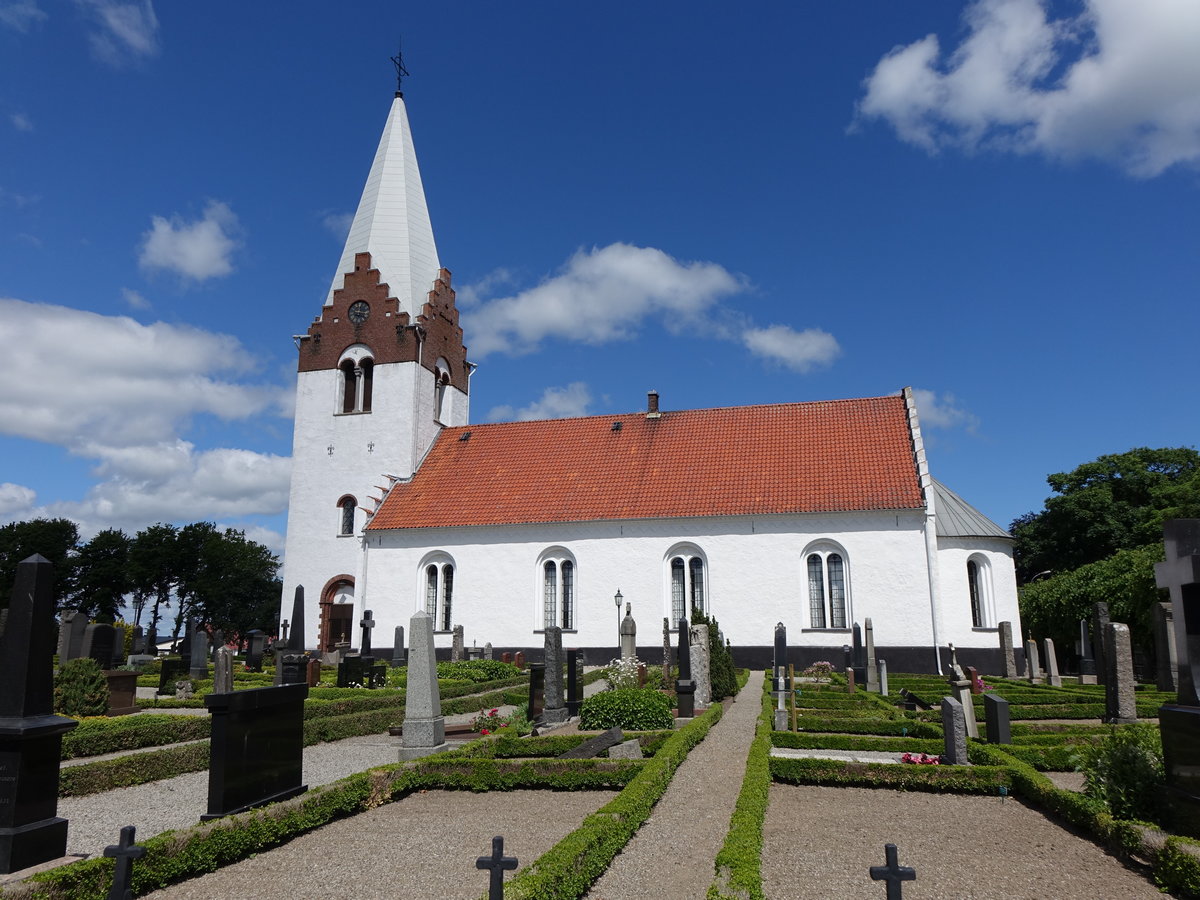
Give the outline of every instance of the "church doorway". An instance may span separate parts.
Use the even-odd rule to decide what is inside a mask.
[[[350,642],[353,631],[354,603],[354,582],[348,575],[333,580],[327,585],[320,602],[320,620],[319,645],[322,652],[332,652],[336,644]]]

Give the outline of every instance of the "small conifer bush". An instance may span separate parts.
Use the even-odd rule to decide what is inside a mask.
[[[78,658],[70,660],[62,666],[55,679],[54,696],[54,709],[58,714],[75,717],[100,716],[107,714],[109,702],[108,682],[97,662],[90,658]]]
[[[580,728],[587,730],[595,730],[619,727],[625,730],[648,730],[669,729],[673,727],[672,705],[668,696],[655,690],[632,688],[622,688],[598,693],[583,701],[580,711]]]
[[[1077,766],[1085,777],[1084,793],[1105,802],[1114,818],[1153,821],[1157,813],[1158,788],[1165,781],[1161,736],[1158,728],[1150,725],[1132,724],[1115,727],[1099,744],[1084,747]]]

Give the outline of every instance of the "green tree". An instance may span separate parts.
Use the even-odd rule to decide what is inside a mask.
[[[104,622],[114,622],[119,612],[125,596],[131,591],[133,582],[129,570],[129,558],[132,540],[120,529],[105,529],[81,546],[76,559],[76,573],[72,603],[87,615]]]
[[[1190,448],[1136,448],[1124,453],[1105,455],[1065,473],[1051,474],[1047,480],[1055,495],[1047,499],[1043,511],[1028,513],[1014,521],[1009,529],[1017,541],[1014,548],[1018,579],[1023,584],[1044,573],[1061,573],[1108,558],[1118,551],[1161,542],[1163,522],[1169,518],[1200,517],[1200,454]]]
[[[11,523],[0,527],[0,608],[7,608],[15,580],[17,566],[23,560],[38,553],[54,565],[54,596],[56,605],[60,607],[72,591],[74,576],[74,555],[79,542],[78,528],[74,522],[64,518],[47,519],[39,518],[31,521]]]
[[[279,561],[265,546],[246,538],[244,532],[233,529],[219,531],[209,523],[199,523],[181,530],[182,541],[188,548],[179,593],[184,598],[190,615],[211,626],[222,629],[230,636],[258,627],[274,631],[282,587],[277,578]]]
[[[136,624],[140,624],[145,604],[152,601],[150,618],[147,627],[156,627],[163,607],[169,608],[173,592],[180,578],[177,554],[178,529],[174,526],[160,523],[139,531],[133,541],[129,555],[129,570]]]

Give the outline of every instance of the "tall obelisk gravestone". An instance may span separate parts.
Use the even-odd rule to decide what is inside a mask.
[[[433,630],[433,618],[421,609],[411,617],[409,627],[410,643],[405,717],[400,761],[407,761],[440,752],[448,748],[444,732],[444,719],[441,713]]]
[[[1169,589],[1173,610],[1178,668],[1178,691],[1176,704],[1164,704],[1159,711],[1166,777],[1164,820],[1172,829],[1194,837],[1200,837],[1200,672],[1200,519],[1169,520],[1164,526],[1165,562],[1157,563],[1155,569],[1157,586]]]
[[[53,658],[56,643],[52,563],[37,554],[19,563],[7,617],[0,640],[0,836],[0,873],[7,874],[62,857],[66,854],[67,820],[56,816],[62,735],[77,726],[77,721],[53,714]]]

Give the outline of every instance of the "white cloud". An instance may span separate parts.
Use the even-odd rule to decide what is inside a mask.
[[[322,215],[322,225],[341,242],[345,241],[354,218],[354,212],[327,212]]]
[[[593,399],[585,382],[574,382],[564,387],[551,387],[546,389],[538,400],[518,410],[508,404],[495,407],[487,414],[488,421],[524,421],[581,416],[588,414],[588,407]]]
[[[159,216],[152,216],[152,229],[144,233],[139,263],[145,269],[164,269],[199,282],[214,277],[228,275],[233,271],[231,257],[238,244],[234,236],[239,232],[238,218],[226,204],[210,200],[201,219],[186,223],[178,214],[169,220]]]
[[[968,35],[945,57],[934,34],[885,54],[864,84],[865,93],[857,108],[858,120],[880,118],[891,124],[900,138],[933,153],[948,147],[970,151],[982,148],[1019,153],[1038,153],[1064,160],[1092,157],[1116,163],[1135,176],[1151,178],[1176,165],[1196,165],[1200,159],[1200,4],[1193,0],[1085,0],[1078,15],[1050,20],[1040,0],[977,0],[963,13]]]
[[[47,18],[47,14],[39,8],[35,0],[19,0],[17,2],[0,5],[0,23],[22,33],[27,33],[33,24],[42,22]]]
[[[914,388],[913,393],[917,408],[920,423],[923,428],[941,428],[946,429],[960,427],[964,428],[969,432],[974,433],[979,425],[979,418],[963,408],[955,396],[944,391],[939,399],[936,391]]]
[[[24,518],[33,509],[37,494],[30,488],[9,482],[0,483],[0,521],[18,520]]]
[[[644,318],[657,315],[672,329],[695,322],[721,299],[744,290],[744,284],[719,265],[705,262],[681,263],[658,249],[616,243],[605,247],[577,251],[559,273],[536,286],[512,296],[484,301],[466,313],[470,323],[463,326],[473,335],[470,348],[472,356],[479,359],[499,350],[515,356],[535,351],[543,339],[557,338],[596,345],[630,337]]]
[[[748,328],[742,334],[743,343],[754,354],[798,372],[806,372],[815,366],[829,365],[842,351],[834,336],[818,328],[813,328],[797,331],[786,325],[775,324],[764,328]]]
[[[279,513],[287,506],[290,458],[226,448],[199,450],[179,435],[195,416],[210,415],[225,421],[273,415],[291,390],[281,385],[242,382],[235,379],[251,369],[248,354],[234,337],[163,323],[141,325],[132,319],[0,298],[0,340],[8,349],[0,358],[0,378],[8,387],[0,396],[0,433],[62,446],[77,456],[95,461],[93,475],[99,479],[82,500],[59,502],[36,508],[36,514],[75,518],[87,534],[108,526],[135,530],[155,521],[181,521]],[[27,488],[0,485],[0,515],[23,514],[33,502]]]
[[[151,308],[151,303],[139,292],[135,290],[127,288],[121,288],[122,297],[130,308],[138,310],[147,310]]]
[[[78,5],[90,15],[99,29],[89,36],[93,55],[102,62],[118,67],[157,55],[158,51],[158,21],[150,0],[77,0]]]
[[[22,113],[14,113],[10,115],[10,120],[13,126],[17,131],[26,132],[31,132],[35,130],[32,122],[26,114]]]

